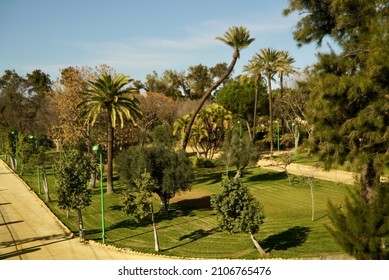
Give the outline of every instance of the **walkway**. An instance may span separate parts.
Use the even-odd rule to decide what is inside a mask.
[[[339,183],[350,184],[354,184],[356,176],[354,173],[337,170],[332,170],[326,171],[321,168],[311,166],[292,163],[286,167],[288,173],[300,176],[307,176]],[[280,172],[285,171],[282,163],[272,160],[258,160],[257,166],[262,168]]]
[[[93,242],[87,243],[80,243],[78,238],[72,238],[70,232],[51,212],[48,208],[22,180],[10,170],[6,164],[0,160],[0,260],[4,259],[11,260],[146,260],[151,259],[158,260],[167,258],[154,255],[149,255],[113,249],[101,244]]]
[[[313,166],[291,163],[286,168],[288,173],[300,176],[307,176],[329,181],[346,184],[353,185],[358,177],[358,174],[355,173],[332,169],[327,171],[322,168]],[[262,168],[281,172],[285,171],[283,162],[281,162],[269,159],[262,159],[257,162],[257,166]],[[385,182],[389,181],[387,177],[381,177],[381,181]]]

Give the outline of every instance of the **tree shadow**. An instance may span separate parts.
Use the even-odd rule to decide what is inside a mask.
[[[2,226],[6,225],[7,227],[7,225],[19,223],[24,222],[24,220],[20,220],[16,221],[11,221],[3,223],[0,223],[0,226]]]
[[[212,210],[210,202],[211,197],[208,194],[207,196],[199,197],[200,198],[187,199],[181,200],[171,204],[172,207],[184,210],[190,210],[188,211],[195,210]]]
[[[264,181],[270,181],[283,180],[288,178],[287,174],[284,172],[267,172],[265,173],[259,174],[251,176],[247,176],[247,182]]]
[[[113,205],[109,206],[109,209],[115,211],[122,211],[122,210],[124,207],[124,205]]]
[[[196,178],[195,183],[198,184],[202,184],[206,183],[209,185],[215,184],[221,181],[223,176],[224,174],[225,176],[225,171],[216,171],[208,170],[208,172],[200,172],[196,173]]]
[[[269,236],[264,240],[260,242],[261,246],[263,247],[266,252],[270,252],[273,250],[287,250],[287,249],[303,245],[306,241],[309,233],[311,230],[307,227],[296,226],[277,234]]]
[[[216,227],[209,230],[203,230],[203,229],[192,231],[191,233],[183,235],[178,238],[179,241],[183,241],[186,240],[186,242],[177,245],[163,250],[163,251],[167,251],[186,245],[194,242],[198,240],[211,235],[218,231]]]

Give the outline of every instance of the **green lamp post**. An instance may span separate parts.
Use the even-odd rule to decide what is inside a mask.
[[[104,202],[103,183],[103,173],[102,154],[102,147],[98,145],[94,146],[93,146],[92,150],[98,152],[99,152],[100,166],[100,183],[101,201],[101,207],[102,225],[102,241],[104,245],[105,243],[105,229],[104,210]]]
[[[38,194],[41,195],[41,187],[40,180],[41,182],[40,177],[40,170],[38,164],[36,167],[37,175],[38,182],[37,180],[38,186]],[[35,141],[35,145],[36,147],[38,146],[37,141],[37,140],[34,135],[29,135],[28,138],[29,140],[34,141]]]

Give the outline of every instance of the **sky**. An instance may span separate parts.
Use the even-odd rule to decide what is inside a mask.
[[[260,48],[268,47],[288,51],[296,60],[295,66],[301,69],[315,63],[317,50],[315,44],[298,48],[292,33],[298,20],[298,15],[283,16],[281,11],[288,6],[288,0],[194,0],[190,1],[168,0],[104,0],[0,0],[0,76],[7,69],[14,70],[20,75],[25,75],[39,68],[54,80],[60,76],[60,70],[70,66],[85,66],[94,67],[105,64],[136,80],[145,81],[146,75],[155,71],[160,75],[166,70],[186,71],[191,66],[201,64],[211,67],[219,63],[231,61],[233,50],[215,37],[223,35],[231,26],[245,26],[255,40],[248,48],[242,50],[240,59],[234,68],[234,76],[241,74],[244,67]]]

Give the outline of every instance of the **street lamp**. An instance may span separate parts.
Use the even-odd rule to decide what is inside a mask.
[[[94,146],[92,148],[93,151],[99,152],[100,166],[100,183],[101,201],[101,207],[102,225],[102,241],[104,245],[105,243],[105,230],[104,211],[104,202],[103,183],[103,174],[102,155],[102,147],[98,145]]]
[[[38,194],[41,195],[41,191],[40,176],[40,172],[39,165],[36,166],[37,174],[37,178],[38,182],[37,180],[38,186]],[[37,148],[37,139],[33,136],[35,135],[29,135],[28,138],[29,140],[34,141],[35,141],[35,145]]]

